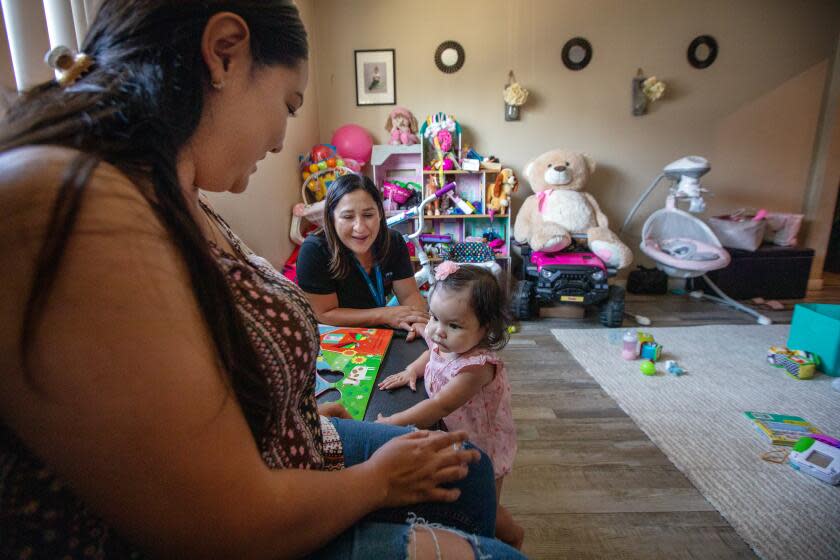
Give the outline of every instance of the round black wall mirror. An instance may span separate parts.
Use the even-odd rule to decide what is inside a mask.
[[[703,35],[695,38],[690,44],[687,51],[687,57],[691,66],[698,69],[703,69],[712,65],[716,59],[718,52],[718,45],[716,40],[711,35]]]
[[[581,37],[575,37],[566,42],[562,50],[561,57],[565,66],[571,70],[580,70],[586,67],[590,62],[592,58],[592,46],[587,40]]]
[[[465,53],[463,47],[458,43],[454,41],[445,41],[438,46],[434,57],[437,68],[444,73],[453,73],[461,69],[464,63],[465,57]]]

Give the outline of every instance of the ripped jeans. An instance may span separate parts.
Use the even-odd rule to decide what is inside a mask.
[[[447,486],[461,489],[461,496],[454,503],[425,503],[399,508],[384,509],[370,514],[335,539],[311,558],[338,560],[409,558],[409,538],[419,530],[441,529],[457,533],[470,543],[476,559],[516,559],[525,558],[519,552],[494,538],[496,510],[495,486],[492,463],[482,451],[480,463],[470,464],[468,476]],[[411,432],[413,428],[332,418],[342,442],[347,467],[366,461],[382,445],[393,438]]]

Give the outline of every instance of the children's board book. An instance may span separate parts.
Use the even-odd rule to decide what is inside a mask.
[[[801,417],[770,413],[748,411],[744,413],[747,418],[753,421],[757,430],[769,441],[774,445],[793,446],[801,437],[822,433],[819,429]]]
[[[392,330],[382,329],[337,327],[319,324],[320,342],[320,351],[317,359],[315,397],[319,397],[331,390],[336,390],[341,394],[338,400],[355,420],[363,419],[377,375],[388,349],[393,334]]]

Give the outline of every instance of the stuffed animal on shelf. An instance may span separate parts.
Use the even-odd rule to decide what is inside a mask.
[[[389,132],[391,139],[389,144],[394,145],[412,145],[420,142],[417,136],[418,126],[417,121],[413,114],[407,109],[403,107],[396,107],[390,112],[385,125],[385,129]]]
[[[487,186],[487,212],[491,217],[497,214],[501,216],[505,214],[510,203],[510,195],[518,190],[519,184],[511,168],[504,168],[496,177],[494,184]]]
[[[533,251],[556,252],[565,248],[572,243],[571,233],[587,233],[589,249],[612,268],[625,268],[632,262],[633,256],[631,251],[609,228],[607,217],[602,212],[595,198],[584,190],[590,175],[594,172],[596,164],[588,155],[572,151],[556,149],[542,154],[527,164],[524,173],[534,193],[525,200],[517,215],[514,227],[514,235],[517,241],[529,243]]]

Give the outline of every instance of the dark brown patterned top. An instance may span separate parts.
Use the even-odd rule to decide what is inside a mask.
[[[228,279],[240,314],[257,352],[273,398],[273,409],[269,424],[259,445],[263,460],[271,468],[343,469],[341,443],[332,424],[318,415],[314,391],[314,372],[319,343],[317,323],[310,306],[299,288],[276,271],[267,261],[253,254],[230,229],[223,219],[202,202],[202,207],[219,225],[238,255],[232,255],[211,243],[211,251]],[[86,507],[72,491],[0,421],[0,558],[51,558],[62,559],[145,558],[144,553],[125,540]]]

